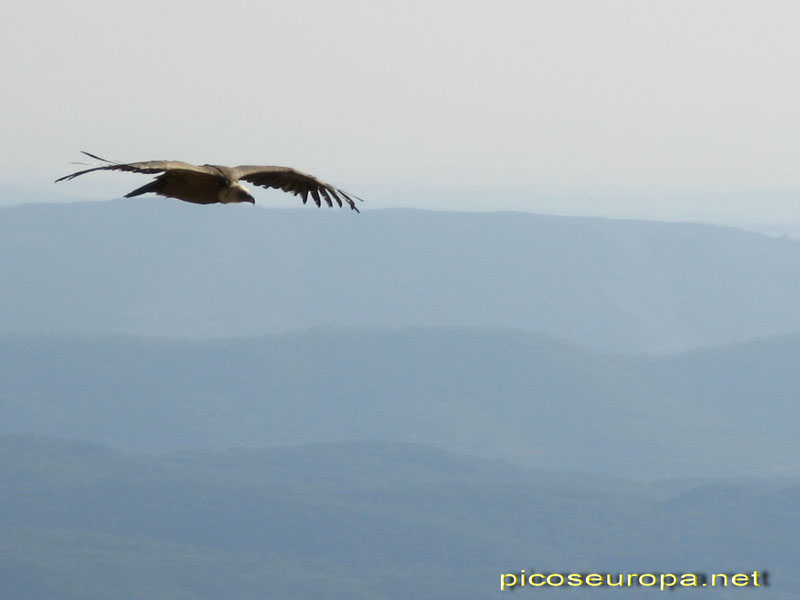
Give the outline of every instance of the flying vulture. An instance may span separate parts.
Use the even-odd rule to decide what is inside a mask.
[[[305,205],[310,194],[317,206],[321,206],[321,198],[331,208],[335,201],[340,208],[345,202],[353,210],[359,212],[354,200],[364,201],[356,196],[345,192],[312,176],[288,167],[247,165],[232,167],[213,165],[195,165],[183,162],[162,160],[127,163],[120,163],[101,158],[87,152],[81,153],[107,164],[79,171],[60,178],[55,182],[71,179],[90,172],[103,170],[132,172],[148,174],[160,174],[155,179],[125,195],[126,198],[152,192],[159,195],[199,204],[256,202],[248,189],[238,181],[243,180],[261,187],[278,189],[300,196]]]

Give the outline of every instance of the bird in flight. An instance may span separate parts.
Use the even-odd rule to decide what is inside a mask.
[[[261,187],[278,189],[300,196],[305,205],[310,194],[317,206],[321,206],[322,199],[331,208],[335,201],[340,208],[345,203],[353,210],[359,212],[354,200],[363,201],[360,197],[345,192],[312,176],[288,167],[246,165],[231,167],[212,165],[195,165],[183,162],[162,160],[127,163],[110,161],[84,151],[81,153],[107,164],[79,171],[60,178],[55,182],[69,180],[92,171],[124,171],[147,174],[159,174],[151,182],[126,194],[126,198],[138,196],[149,192],[197,204],[232,203],[248,202],[255,205],[255,200],[246,187],[238,181],[243,180]]]

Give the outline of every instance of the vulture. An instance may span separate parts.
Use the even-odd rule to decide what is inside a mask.
[[[300,196],[305,205],[310,194],[317,206],[321,206],[321,199],[331,208],[334,202],[341,208],[345,202],[352,210],[359,212],[355,202],[362,199],[309,175],[289,167],[244,165],[233,167],[214,165],[196,165],[184,162],[163,160],[123,163],[107,160],[82,150],[85,155],[107,164],[82,170],[59,178],[56,182],[67,180],[95,171],[124,171],[147,174],[158,174],[153,180],[125,195],[126,199],[151,192],[159,195],[197,204],[234,203],[245,202],[255,204],[255,200],[246,187],[239,182],[243,180],[257,186],[278,189]]]

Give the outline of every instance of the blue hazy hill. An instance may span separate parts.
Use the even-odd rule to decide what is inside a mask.
[[[196,206],[169,200],[146,198],[99,203],[47,204],[0,208],[0,268],[8,284],[0,296],[0,331],[22,333],[127,334],[203,338],[246,336],[328,327],[392,328],[413,326],[499,328],[535,332],[612,350],[635,351],[679,350],[800,331],[800,242],[707,225],[544,216],[518,213],[445,213],[405,210],[366,210],[360,215],[315,209],[270,210],[251,206]]]
[[[622,475],[637,478],[798,474],[800,451],[795,435],[800,423],[796,403],[800,388],[800,337],[792,336],[661,357],[608,354],[524,332],[410,329],[395,331],[312,332],[233,340],[169,340],[121,337],[0,336],[0,434],[30,433],[88,440],[135,452],[160,452],[182,448],[222,449],[233,446],[272,446],[341,441],[417,442],[475,455],[505,459],[542,468]]]

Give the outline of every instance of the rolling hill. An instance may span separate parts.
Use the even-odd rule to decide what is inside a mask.
[[[796,442],[800,385],[800,337],[795,336],[661,357],[608,354],[531,334],[496,331],[413,329],[396,331],[317,332],[222,341],[145,339],[124,337],[0,336],[0,434],[36,434],[87,440],[134,452],[163,452],[183,448],[222,449],[234,446],[276,446],[358,440],[416,443],[548,469],[578,471],[645,479],[693,476],[775,476],[798,473],[800,449]]]
[[[449,599],[497,595],[501,573],[535,569],[550,572],[769,572],[769,587],[702,589],[709,598],[757,596],[785,600],[797,591],[798,482],[794,480],[664,482],[655,486],[602,478],[586,480],[443,452],[416,444],[330,444],[285,448],[173,453],[154,457],[124,455],[101,446],[55,439],[0,437],[0,595],[21,600],[41,600],[55,596],[68,600],[257,598],[270,597],[393,600],[422,596]],[[569,588],[570,598],[619,597],[620,589]],[[625,588],[625,598],[651,598],[654,588]],[[518,589],[515,593],[534,594],[535,590]]]
[[[160,199],[140,199],[99,203],[47,204],[0,208],[0,270],[8,284],[0,295],[0,333],[129,334],[147,336],[205,338],[252,336],[320,328],[395,328],[408,327],[497,328],[534,332],[614,351],[668,352],[800,331],[800,242],[707,225],[558,217],[516,213],[443,213],[407,210],[366,210],[360,215],[314,209],[270,210],[249,206],[197,206]]]

